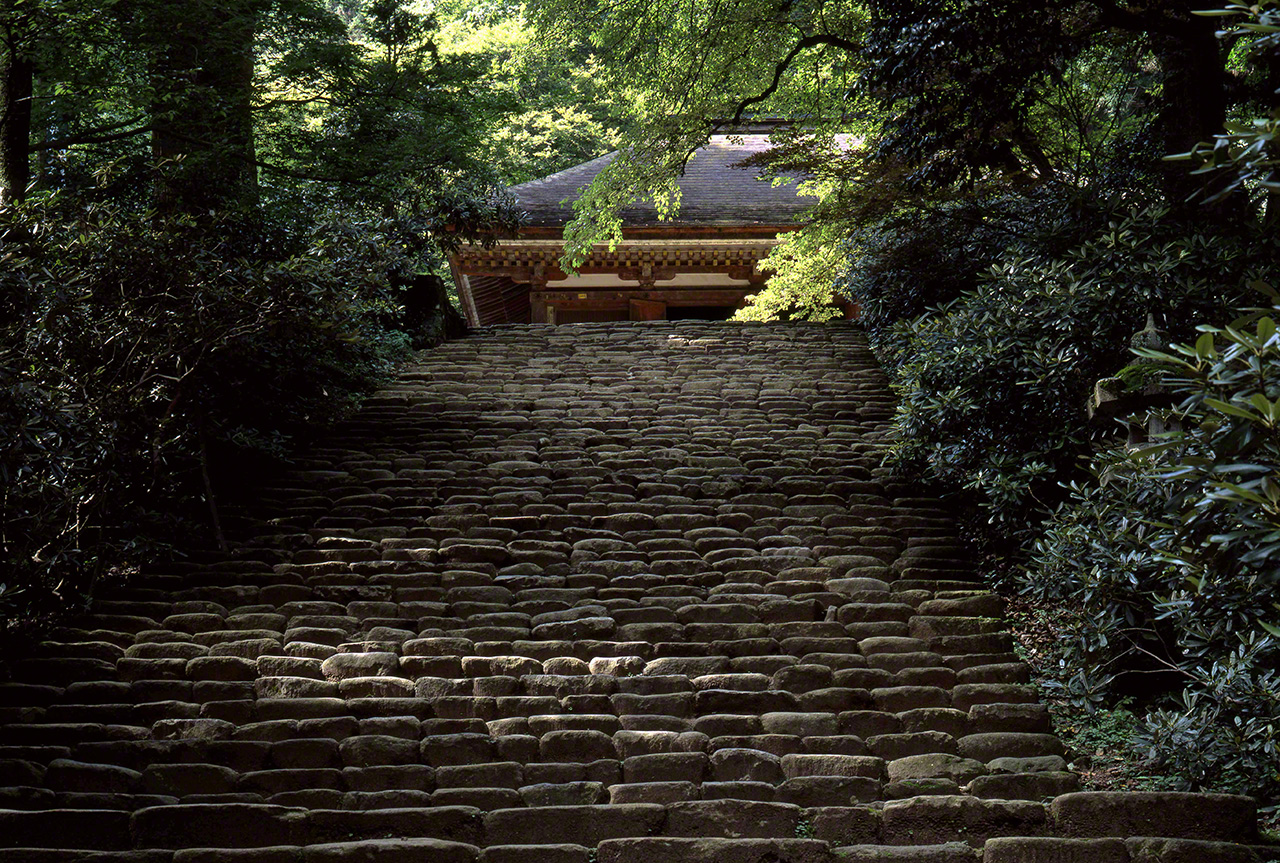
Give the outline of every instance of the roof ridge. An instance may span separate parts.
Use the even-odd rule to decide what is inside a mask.
[[[760,179],[758,169],[740,164],[746,159],[769,148],[768,134],[731,132],[713,135],[695,152],[688,169],[680,178],[681,211],[674,219],[660,220],[654,203],[640,199],[620,208],[625,225],[655,224],[660,221],[672,226],[683,224],[750,225],[796,223],[801,212],[811,207],[813,202],[801,198],[793,184],[775,186],[771,181]],[[572,217],[570,202],[621,152],[617,150],[539,179],[508,187],[528,214],[531,226],[565,225]]]
[[[603,155],[540,178],[513,185],[507,187],[507,191],[513,192],[520,189],[548,184],[549,182],[575,171],[586,168],[600,162],[606,163],[616,157],[620,151],[615,150]],[[601,170],[605,167],[601,164]],[[595,173],[592,177],[594,180]]]

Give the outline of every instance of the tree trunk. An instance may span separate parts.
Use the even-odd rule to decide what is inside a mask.
[[[1272,110],[1272,116],[1277,116],[1276,112],[1280,112],[1280,49],[1268,51],[1263,61],[1265,70],[1264,101]],[[1268,190],[1265,197],[1264,210],[1265,223],[1273,229],[1280,225],[1280,190]],[[1280,159],[1280,141],[1273,140],[1267,146],[1269,159]],[[1280,170],[1273,169],[1266,178],[1272,182],[1280,181]]]
[[[432,348],[445,341],[463,337],[469,331],[465,320],[451,304],[446,286],[438,276],[419,274],[405,276],[392,274],[390,279],[392,286],[402,294],[403,314],[397,324],[410,336],[412,346],[416,349]]]
[[[1161,105],[1158,120],[1161,140],[1165,154],[1188,153],[1197,143],[1210,141],[1225,128],[1227,79],[1219,42],[1215,34],[1215,20],[1188,16],[1176,22],[1175,32],[1152,33],[1152,44],[1163,73]],[[1192,175],[1185,162],[1165,162],[1160,165],[1164,188],[1172,204],[1179,206],[1203,187],[1204,177]]]
[[[32,117],[32,93],[34,64],[10,48],[0,67],[0,120],[0,206],[23,201],[30,178],[29,153],[29,140]]]
[[[164,9],[153,22],[157,48],[153,72],[157,93],[152,144],[159,171],[156,192],[156,204],[163,213],[199,213],[252,207],[259,201],[251,109],[256,21],[256,0],[202,0]]]

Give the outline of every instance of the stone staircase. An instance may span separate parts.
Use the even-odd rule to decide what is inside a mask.
[[[1280,858],[1258,842],[1253,801],[1224,795],[1082,793],[1001,623],[1001,601],[979,585],[943,507],[895,483],[879,465],[893,399],[860,333],[847,325],[652,324],[490,329],[432,351],[298,462],[296,470],[265,484],[231,554],[153,571],[8,669],[0,699],[0,863],[819,863],[879,861],[910,863],[1240,863]]]

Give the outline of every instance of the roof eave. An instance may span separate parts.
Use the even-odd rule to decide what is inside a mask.
[[[713,238],[719,236],[766,238],[797,230],[801,225],[794,223],[746,223],[735,221],[707,221],[707,222],[675,224],[665,223],[626,225],[623,229],[623,240],[640,238],[653,239]],[[551,224],[530,224],[522,227],[516,233],[500,235],[499,242],[517,242],[523,239],[564,239],[564,224]]]

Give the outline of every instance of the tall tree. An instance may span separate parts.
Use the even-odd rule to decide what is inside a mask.
[[[34,63],[6,40],[5,52],[7,56],[0,62],[0,102],[3,106],[3,115],[0,119],[0,205],[22,201],[30,178],[30,167],[28,147],[31,124],[31,105]]]
[[[180,4],[156,3],[146,8],[146,24],[154,51],[152,59],[152,151],[159,167],[155,198],[161,210],[193,212],[254,205],[258,196],[252,110],[255,60],[254,41],[264,4],[261,0],[193,0]]]
[[[30,178],[28,145],[31,127],[34,68],[30,4],[19,4],[0,14],[0,205],[22,201]]]

